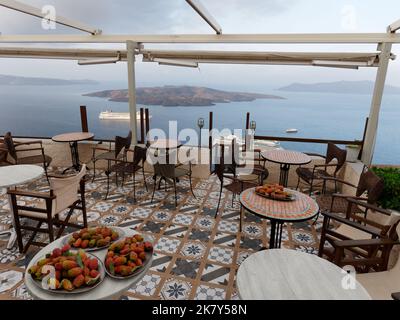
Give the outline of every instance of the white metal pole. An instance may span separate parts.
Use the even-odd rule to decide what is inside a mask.
[[[132,131],[132,144],[135,145],[137,144],[137,122],[136,99],[136,92],[135,69],[135,48],[137,47],[137,43],[131,41],[127,41],[127,55],[128,77],[128,89],[129,103],[130,123],[130,127]]]
[[[379,120],[379,116],[382,100],[385,84],[390,56],[392,45],[391,43],[384,43],[380,45],[381,49],[379,64],[377,72],[374,90],[372,100],[368,124],[364,145],[362,157],[362,161],[367,165],[371,165],[375,148],[376,139]]]

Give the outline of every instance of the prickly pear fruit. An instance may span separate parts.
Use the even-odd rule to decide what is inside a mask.
[[[153,250],[153,246],[151,242],[144,242],[144,245],[145,251],[150,252]]]
[[[96,270],[91,270],[90,273],[90,277],[95,278],[99,275],[99,272]]]
[[[122,257],[118,257],[114,258],[114,260],[113,261],[115,266],[117,266],[124,265],[127,261],[126,257],[120,256]]]
[[[71,291],[73,290],[73,286],[70,280],[66,279],[64,279],[61,281],[61,285],[64,290]]]
[[[63,264],[60,262],[59,262],[55,264],[55,268],[56,270],[61,271],[63,270]]]
[[[77,267],[77,263],[74,261],[70,260],[66,260],[64,261],[63,261],[62,265],[64,270],[69,270]]]
[[[111,235],[111,239],[114,241],[118,239],[119,236],[117,232],[115,231],[113,231]]]
[[[91,237],[89,232],[85,232],[87,233],[83,233],[81,238],[84,240],[90,239],[90,237]]]
[[[139,234],[135,234],[134,237],[136,240],[140,242],[144,240],[142,235]]]
[[[146,259],[146,255],[145,252],[140,252],[138,256],[141,260],[145,260]]]
[[[77,239],[73,244],[73,245],[75,248],[79,248],[81,246],[82,240],[81,238]]]
[[[82,268],[78,267],[74,267],[76,268],[69,269],[68,272],[68,278],[74,278],[81,274],[82,274],[83,271]]]
[[[96,244],[98,247],[102,247],[107,245],[107,241],[104,239],[101,239],[97,240]]]
[[[55,248],[52,253],[52,257],[55,258],[59,257],[60,255],[61,257],[62,252],[60,248]]]
[[[127,276],[131,274],[132,268],[128,266],[120,266],[120,271],[119,273],[123,276]]]
[[[87,240],[83,240],[81,244],[81,248],[85,249],[86,248],[88,247],[89,241],[90,240],[85,239]]]
[[[133,252],[130,252],[129,259],[134,262],[137,260],[138,256],[135,252],[131,251]]]
[[[85,282],[85,277],[81,274],[77,275],[73,281],[73,283],[74,287],[78,288],[82,286]]]
[[[98,268],[98,260],[95,258],[94,258],[90,260],[89,264],[89,268],[92,270],[97,270]]]
[[[63,246],[61,250],[62,252],[63,253],[69,251],[71,248],[72,247],[68,244],[67,244]]]
[[[96,245],[96,239],[91,239],[89,242],[88,246],[91,248],[95,247]]]

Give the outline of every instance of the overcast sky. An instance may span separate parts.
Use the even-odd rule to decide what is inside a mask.
[[[202,0],[202,2],[214,16],[222,27],[224,33],[290,33],[345,32],[384,32],[389,24],[400,18],[400,0],[394,0],[221,0]],[[211,29],[184,0],[24,0],[25,3],[37,6],[54,5],[58,14],[74,19],[103,30],[103,34],[137,34],[214,33]],[[243,88],[261,91],[265,88],[274,88],[294,82],[312,82],[374,79],[375,69],[350,70],[309,67],[222,65],[201,65],[200,70],[187,68],[160,66],[150,63],[142,63],[140,57],[137,64],[137,85],[187,84],[192,85],[205,85],[224,88]],[[78,66],[76,62],[68,61],[55,61],[0,59],[0,73],[27,76],[38,76],[77,79],[85,78],[103,81],[126,81],[126,62],[114,65]],[[42,29],[40,19],[32,17],[0,7],[0,30],[2,34],[67,33],[81,33],[58,25],[56,30],[46,31]],[[301,51],[309,50],[320,51],[332,50],[359,51],[374,51],[376,46],[302,45],[223,45],[214,46],[152,45],[151,48],[184,48],[256,50]],[[392,62],[389,70],[388,83],[400,86],[400,56],[397,62]],[[394,54],[400,54],[400,44],[393,48]]]

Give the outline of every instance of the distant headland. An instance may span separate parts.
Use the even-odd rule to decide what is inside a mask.
[[[75,85],[94,85],[99,83],[93,80],[71,80],[51,78],[33,77],[25,77],[8,75],[4,75],[0,74],[0,85],[9,86],[21,86],[25,85],[36,86],[52,86]]]

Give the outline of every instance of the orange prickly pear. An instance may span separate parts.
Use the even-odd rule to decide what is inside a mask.
[[[98,268],[98,260],[95,258],[94,258],[90,260],[89,264],[89,268],[92,270],[97,270]]]
[[[143,263],[141,259],[139,257],[136,262],[137,266],[139,266],[143,265]]]
[[[70,291],[74,290],[73,289],[73,286],[70,280],[66,279],[63,279],[61,282],[60,286],[65,290]]]
[[[123,249],[124,245],[125,247],[125,242],[123,241],[119,241],[115,243],[115,250],[112,251],[116,251],[118,252]]]
[[[89,232],[85,232],[87,233],[83,233],[81,238],[83,239],[81,240],[86,240],[90,239],[91,236]]]
[[[112,251],[108,251],[107,253],[107,257],[113,257],[114,256],[114,252]]]
[[[74,278],[73,283],[74,287],[78,288],[82,286],[85,282],[85,277],[81,274],[80,274]]]
[[[47,264],[50,260],[50,259],[45,258],[40,260],[37,262],[38,267],[39,266],[43,266]]]
[[[137,260],[138,256],[135,252],[131,251],[133,252],[130,252],[129,259],[134,262]]]
[[[118,239],[119,237],[118,233],[115,231],[113,231],[111,235],[111,239],[114,241]]]
[[[86,248],[88,247],[89,241],[90,240],[85,239],[87,240],[83,240],[81,244],[81,248],[85,249]]]
[[[76,241],[80,236],[78,232],[74,232],[72,235],[72,239],[73,237]]]
[[[126,244],[131,244],[132,243],[131,238],[126,238],[125,241]]]
[[[108,236],[104,238],[104,242],[105,240],[108,245],[111,241],[111,238],[112,237]]]
[[[114,260],[113,261],[115,266],[123,265],[126,264],[127,260],[126,257],[120,256],[122,257],[118,257],[114,258]]]
[[[95,278],[99,275],[99,272],[96,270],[91,270],[90,273],[90,277]]]
[[[135,234],[134,237],[136,240],[140,242],[144,240],[142,235],[139,234]]]
[[[147,241],[148,242],[144,242],[144,245],[145,251],[149,252],[153,250],[153,246],[152,243]]]
[[[122,266],[116,266],[114,269],[116,274],[119,274],[121,271]]]
[[[74,261],[68,260],[64,260],[66,261],[63,261],[62,265],[64,270],[69,270],[77,267],[77,263]]]
[[[130,251],[130,248],[124,248],[126,249],[122,249],[119,254],[123,256],[128,255]]]
[[[141,260],[145,260],[146,259],[146,255],[145,252],[140,252],[138,256]]]
[[[128,261],[127,265],[132,268],[137,266],[136,265],[134,262],[130,261]]]
[[[87,267],[86,266],[83,270],[83,274],[86,276],[89,276],[90,274],[90,269]]]
[[[38,271],[39,267],[38,265],[33,265],[33,266],[29,268],[28,273],[30,274],[34,274]]]
[[[128,266],[120,266],[120,271],[119,273],[123,276],[127,276],[131,274],[132,268]]]
[[[76,240],[73,244],[74,247],[77,248],[81,246],[82,240],[81,238],[80,238]]]
[[[82,268],[78,267],[74,267],[76,268],[69,269],[68,272],[68,278],[74,278],[81,274],[82,274],[83,271]]]

